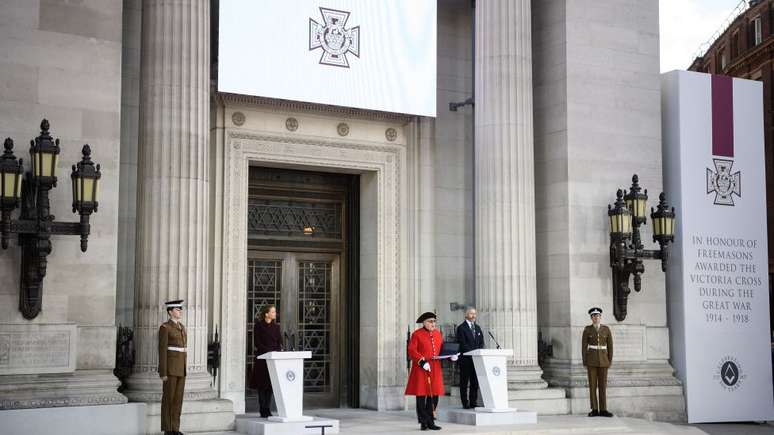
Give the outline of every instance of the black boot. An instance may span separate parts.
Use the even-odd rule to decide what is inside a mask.
[[[420,430],[422,431],[426,431],[428,430],[428,426],[423,423],[420,426]]]
[[[599,412],[599,416],[606,417],[613,417],[613,414],[606,410],[602,410]]]
[[[428,429],[433,430],[441,430],[441,427],[436,425],[433,423],[432,423],[428,425]]]
[[[600,415],[600,413],[596,410],[592,410],[588,415],[588,417],[596,417]]]

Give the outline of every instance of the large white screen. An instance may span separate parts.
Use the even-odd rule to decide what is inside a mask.
[[[436,0],[220,0],[219,16],[218,90],[224,92],[427,116],[436,116]]]

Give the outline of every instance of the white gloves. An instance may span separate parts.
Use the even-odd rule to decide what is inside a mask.
[[[421,367],[428,372],[432,371],[431,370],[430,364],[426,361],[424,360],[420,360],[419,363],[420,367]]]
[[[451,361],[456,362],[458,360],[459,354],[456,354],[450,357]]]

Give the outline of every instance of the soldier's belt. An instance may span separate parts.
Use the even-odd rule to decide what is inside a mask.
[[[182,347],[175,347],[169,346],[168,349],[170,351],[182,352],[186,352],[186,348]]]
[[[607,346],[605,345],[588,345],[588,349],[603,350],[607,350]]]

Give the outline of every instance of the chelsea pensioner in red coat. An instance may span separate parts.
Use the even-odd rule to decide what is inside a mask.
[[[442,344],[443,340],[441,332],[437,330],[431,331],[422,327],[412,333],[408,347],[408,354],[412,362],[410,374],[407,386],[405,391],[405,395],[423,396],[441,396],[445,394],[441,364],[441,360],[434,360],[433,357],[440,354]],[[430,365],[430,371],[428,372],[419,365],[422,360]]]

